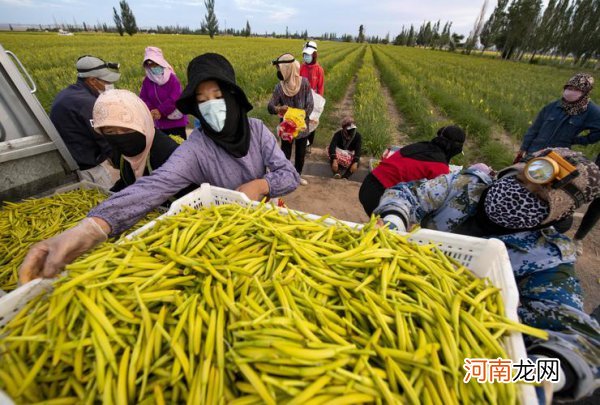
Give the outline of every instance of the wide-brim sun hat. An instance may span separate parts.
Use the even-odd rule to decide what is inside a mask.
[[[222,88],[222,91],[230,90],[238,100],[241,108],[248,112],[253,108],[243,90],[237,84],[234,70],[232,65],[224,56],[214,53],[205,53],[193,59],[188,65],[187,72],[188,83],[176,103],[177,108],[184,114],[196,114],[198,109],[196,98],[196,89],[201,82],[209,80],[216,80]]]

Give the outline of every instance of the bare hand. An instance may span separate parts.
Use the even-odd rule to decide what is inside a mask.
[[[150,111],[153,119],[155,120],[159,120],[161,118],[161,114],[159,110],[158,109],[154,109]]]
[[[277,114],[283,117],[287,111],[288,107],[287,105],[282,105],[284,106],[276,106],[275,108],[275,112],[276,110]]]
[[[245,194],[252,200],[256,201],[260,201],[269,194],[269,186],[267,181],[263,179],[256,179],[241,185],[235,190]]]
[[[338,172],[339,168],[339,167],[337,159],[334,159],[332,162],[331,167],[333,172],[336,173]]]
[[[356,162],[355,162],[351,165],[350,169],[350,173],[355,173],[357,171],[358,167],[358,163]]]

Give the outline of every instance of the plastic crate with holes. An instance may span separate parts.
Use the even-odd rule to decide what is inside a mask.
[[[80,189],[89,190],[97,190],[102,192],[108,196],[113,194],[110,190],[104,187],[94,183],[84,180],[78,182],[62,186],[56,188],[39,195],[36,195],[35,198],[41,198],[53,195],[65,193],[76,190]]]
[[[87,181],[81,181],[65,185],[50,189],[44,192],[22,200],[23,202],[31,200],[46,198],[79,190],[95,190],[103,194],[107,199],[112,193],[106,188],[94,183]],[[0,297],[4,296],[7,292],[1,289],[0,290]],[[0,258],[0,270],[3,263],[8,264]],[[26,238],[28,240],[35,235],[32,234]],[[2,209],[2,203],[0,200],[0,212]],[[8,256],[7,257],[12,261],[14,259]]]
[[[505,307],[506,316],[510,319],[518,322],[517,310],[519,295],[506,248],[502,242],[496,239],[483,239],[423,229],[421,229],[410,236],[409,240],[418,244],[436,244],[444,253],[458,261],[469,269],[479,278],[487,277],[495,287],[500,288]],[[243,193],[203,184],[201,187],[172,203],[169,211],[125,237],[130,239],[147,231],[164,217],[174,215],[182,211],[185,207],[200,208],[212,205],[221,205],[233,203],[242,205],[255,206],[261,203],[249,200]],[[52,280],[35,280],[0,298],[0,328],[5,324],[32,298],[52,289]],[[513,361],[528,358],[521,333],[513,332],[503,342],[505,349]],[[525,405],[538,403],[534,388],[528,385],[520,384],[520,402]],[[318,216],[284,208],[276,207],[283,216],[291,211],[307,220],[318,220]],[[342,223],[359,230],[364,225],[355,223],[328,218],[324,222],[329,225]]]

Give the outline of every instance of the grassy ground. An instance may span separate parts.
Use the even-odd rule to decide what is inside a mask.
[[[324,41],[319,41],[319,60],[326,72],[325,95],[327,103],[318,133],[317,144],[325,144],[339,124],[338,108],[352,83],[361,84],[355,78],[367,55],[373,54],[377,74],[369,76],[373,84],[367,91],[377,92],[377,81],[388,88],[406,125],[406,133],[413,139],[429,139],[441,124],[453,123],[466,127],[469,137],[475,141],[476,149],[464,159],[466,163],[475,160],[484,161],[498,168],[509,163],[526,130],[542,107],[559,96],[564,83],[578,69],[501,61],[495,58],[415,48],[378,45],[374,46]],[[303,41],[259,38],[218,37],[213,40],[203,36],[139,34],[131,37],[108,34],[79,34],[67,37],[49,33],[6,33],[0,33],[0,45],[16,53],[38,86],[37,96],[47,111],[57,93],[75,80],[75,61],[81,55],[90,54],[121,63],[122,78],[116,86],[138,92],[144,75],[141,64],[145,47],[151,45],[161,47],[184,85],[187,64],[194,57],[205,52],[220,52],[234,64],[239,83],[255,106],[251,115],[265,120],[272,129],[278,120],[266,112],[266,104],[277,81],[270,61],[284,52],[291,52],[300,59]],[[600,151],[600,144],[581,149],[592,158]],[[382,138],[385,131],[375,129],[366,135],[370,139]],[[354,98],[351,111],[356,111],[360,98]],[[372,151],[375,155],[381,147],[377,146]],[[380,113],[386,115],[385,108]]]

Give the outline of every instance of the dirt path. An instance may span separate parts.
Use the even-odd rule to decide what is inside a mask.
[[[368,218],[361,205],[358,199],[358,192],[360,188],[360,183],[343,179],[338,179],[309,176],[304,176],[308,182],[308,185],[299,187],[291,194],[284,197],[285,204],[290,208],[317,215],[330,215],[336,218],[352,222],[361,223],[368,221]]]
[[[520,143],[509,134],[506,130],[499,126],[493,126],[491,133],[491,139],[498,142],[507,150],[511,152],[517,153],[520,147]]]
[[[396,106],[389,89],[383,82],[379,76],[382,92],[386,102],[388,112],[387,117],[392,126],[391,143],[393,145],[406,145],[411,143],[409,136],[404,130],[406,127],[406,122]]]
[[[591,312],[600,305],[600,274],[598,271],[600,268],[600,226],[596,226],[587,236],[584,240],[583,254],[577,258],[576,267],[576,274],[580,280],[584,295],[584,308],[587,313]],[[572,237],[578,228],[581,221],[581,216],[576,214],[572,228],[566,235]],[[583,214],[584,210],[578,210]]]
[[[348,116],[353,116],[354,109],[353,106],[353,98],[356,88],[357,75],[355,75],[347,88],[344,96],[341,101],[331,107],[328,105],[325,106],[325,117],[321,119],[321,123],[317,129],[316,133],[315,144],[320,147],[325,148],[329,143],[333,134],[339,129],[340,123],[343,117]]]
[[[330,122],[336,126],[338,126],[342,118],[346,116],[353,116],[354,110],[354,102],[353,98],[356,90],[357,76],[355,75],[351,81],[342,100],[335,105],[328,118]]]

